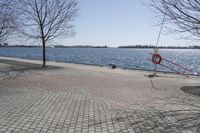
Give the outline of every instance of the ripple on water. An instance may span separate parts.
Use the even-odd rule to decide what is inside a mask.
[[[109,66],[109,64],[113,63],[122,68],[133,68],[142,69],[153,70],[154,65],[149,61],[145,60],[147,58],[151,58],[151,57],[150,53],[154,50],[150,49],[125,49],[109,48],[103,49],[105,48],[47,48],[47,59],[51,61],[57,61],[75,63],[85,64],[89,64],[105,66]],[[200,74],[200,59],[199,61],[200,54],[200,50],[196,49],[162,49],[161,51],[160,49],[160,54],[165,58],[176,63],[183,65],[189,68],[193,71],[193,74]],[[6,56],[22,58],[35,59],[42,59],[42,49],[40,48],[0,48],[0,56]],[[161,71],[166,71],[171,72],[168,69],[158,66],[158,70]]]

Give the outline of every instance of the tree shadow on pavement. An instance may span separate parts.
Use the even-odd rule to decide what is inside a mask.
[[[29,63],[25,62],[21,62],[17,61],[9,60],[0,59],[0,63],[8,64],[11,65],[13,70],[21,70],[19,69],[23,70],[36,69],[42,69],[40,70],[45,69],[60,69],[63,67],[53,66],[48,66],[44,68],[43,69],[41,64]]]
[[[150,111],[144,112],[140,111],[136,112],[129,112],[125,111],[118,113],[112,117],[114,123],[125,123],[122,125],[126,125],[126,128],[119,130],[118,132],[123,132],[127,128],[129,129],[131,128],[139,132],[166,132],[164,133],[173,132],[179,132],[190,131],[199,132],[200,130],[200,110],[195,110],[197,111],[191,110],[176,110],[172,111]]]
[[[180,88],[183,92],[194,95],[200,97],[200,86],[185,86]]]
[[[48,70],[53,70],[62,69],[62,67],[54,66],[48,66],[44,68],[42,68],[42,65],[38,64],[23,62],[16,61],[10,60],[8,60],[0,59],[0,63],[6,64],[5,66],[3,65],[0,70],[0,80],[10,77],[15,77],[21,75],[19,74],[26,72],[24,71],[39,70],[43,70],[41,71]]]

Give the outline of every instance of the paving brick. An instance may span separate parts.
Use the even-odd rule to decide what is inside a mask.
[[[32,70],[24,71],[24,73],[18,73],[18,76],[4,78],[0,80],[0,132],[71,132],[80,132],[86,133],[101,132],[105,133],[110,132],[126,133],[131,132],[135,133],[152,132],[198,132],[200,123],[200,107],[199,98],[184,93],[179,89],[182,85],[190,83],[191,81],[187,79],[171,78],[160,78],[150,79],[144,75],[135,75],[106,71],[90,71],[81,69],[65,68],[66,69],[36,70]]]

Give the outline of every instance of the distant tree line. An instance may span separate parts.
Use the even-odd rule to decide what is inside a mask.
[[[98,46],[84,45],[74,45],[70,46],[58,45],[53,46],[51,45],[52,46],[48,46],[46,47],[55,48],[108,48],[107,45],[103,46]],[[0,44],[0,47],[21,47],[32,48],[41,47],[43,46],[33,45],[8,45],[8,43],[2,43],[4,44]]]
[[[151,49],[155,48],[164,49],[200,49],[200,46],[194,46],[196,45],[192,46],[162,46],[156,47],[152,45],[132,45],[130,46],[120,46],[117,48],[140,48],[149,49],[147,48]],[[53,46],[51,45],[46,47],[55,48],[111,48],[106,45],[104,46],[100,46],[84,45],[75,45],[67,46],[61,45],[57,45]],[[0,47],[19,47],[34,48],[39,48],[43,46],[33,45],[8,45],[8,43],[2,43],[4,44],[0,44]]]
[[[200,49],[200,46],[160,46],[158,47],[150,45],[134,45],[130,46],[120,46],[117,48],[147,48],[151,49],[155,48],[164,49]]]
[[[107,45],[103,46],[97,46],[85,45],[81,45],[67,46],[61,45],[57,45],[53,47],[60,48],[108,48]]]

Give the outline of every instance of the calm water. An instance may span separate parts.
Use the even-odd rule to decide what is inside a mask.
[[[116,67],[125,68],[140,69],[153,70],[153,65],[150,61],[144,60],[147,58],[151,58],[150,52],[153,50],[149,49],[123,49],[109,48],[105,49],[97,48],[47,48],[47,60],[52,61],[70,62],[72,63],[89,64],[96,65],[107,66],[112,63],[114,63],[118,66]],[[187,50],[181,49],[183,50],[162,49],[164,50],[160,50],[161,55],[167,59],[168,59],[175,62],[176,63],[186,66],[192,70],[193,70],[193,73],[200,74],[200,50]],[[0,56],[5,56],[21,58],[34,59],[42,59],[42,49],[40,48],[0,48]],[[171,71],[162,67],[157,68],[161,71]]]

